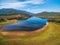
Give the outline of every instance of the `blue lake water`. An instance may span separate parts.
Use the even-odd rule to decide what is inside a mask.
[[[31,31],[42,28],[45,24],[46,26],[47,19],[42,19],[34,16],[32,17],[31,17],[25,20],[19,20],[17,23],[4,25],[2,29],[2,30],[11,31]]]

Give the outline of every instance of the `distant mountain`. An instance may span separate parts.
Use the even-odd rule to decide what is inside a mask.
[[[2,9],[0,9],[0,16],[8,16],[20,14],[31,16],[34,15],[32,13],[20,10],[13,9],[9,8],[10,9],[4,8]]]
[[[34,15],[46,16],[57,16],[55,15],[60,16],[60,12],[43,12],[41,13],[36,14]]]
[[[56,19],[59,18],[60,20],[60,12],[43,12],[41,13],[35,14],[35,16],[42,18],[47,18],[52,19],[52,18]]]

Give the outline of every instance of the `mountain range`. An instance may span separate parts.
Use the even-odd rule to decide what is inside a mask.
[[[8,8],[2,8],[4,9],[0,9],[0,16],[8,16],[20,14],[31,16],[32,16],[33,13],[27,12],[28,11],[18,10],[10,8],[6,9]]]
[[[45,18],[54,19],[58,19],[56,18],[60,19],[60,12],[41,12],[43,13],[38,13],[33,16],[36,16],[41,18]]]
[[[42,13],[38,13],[34,15],[46,16],[57,16],[55,15],[60,16],[60,12],[40,12]]]
[[[35,14],[31,13],[26,11],[20,10],[10,8],[6,9],[8,8],[2,8],[4,9],[0,9],[0,17],[3,16],[1,17],[6,16],[4,17],[9,16],[14,17],[15,16],[16,17],[18,15],[22,16],[23,15],[27,17],[35,16],[45,18],[57,18],[55,17],[60,18],[60,12],[45,12],[47,11]]]

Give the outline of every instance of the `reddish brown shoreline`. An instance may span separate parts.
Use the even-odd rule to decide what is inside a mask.
[[[4,31],[0,31],[0,33],[2,36],[9,37],[17,38],[22,37],[30,37],[35,36],[41,33],[47,29],[48,27],[48,23],[46,23],[46,24],[43,28],[33,31],[28,32],[24,31],[23,33],[23,31],[19,32],[12,32]]]

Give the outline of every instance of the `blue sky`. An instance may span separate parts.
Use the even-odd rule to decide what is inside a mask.
[[[20,10],[23,10],[34,13],[37,13],[45,11],[52,12],[60,12],[60,0],[0,0],[0,9],[5,8],[12,8]]]

